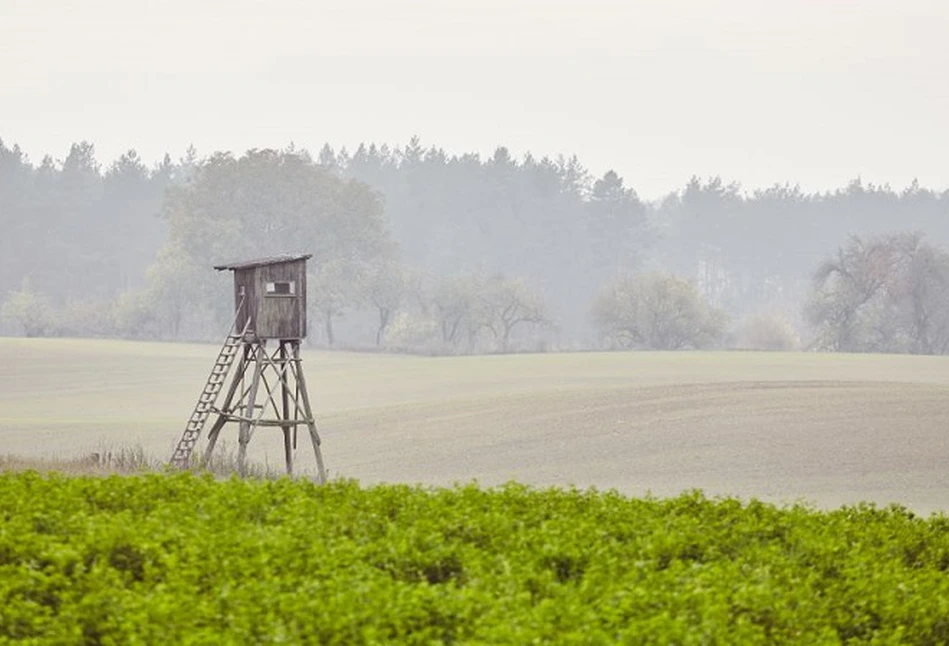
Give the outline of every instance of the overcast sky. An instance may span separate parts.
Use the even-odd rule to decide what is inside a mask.
[[[167,151],[177,158],[191,142],[202,152],[295,145],[315,150],[325,141],[354,148],[361,141],[402,143],[414,134],[451,152],[478,151],[488,155],[498,145],[537,156],[576,153],[596,175],[614,167],[643,197],[652,198],[682,185],[692,175],[720,175],[750,188],[781,182],[799,183],[806,189],[837,187],[854,177],[902,188],[916,176],[924,186],[949,187],[949,3],[944,0],[804,0],[506,1],[280,0],[0,0],[0,139],[19,144],[37,162],[46,151],[62,159],[71,141],[89,139],[106,162],[132,146],[151,162]]]

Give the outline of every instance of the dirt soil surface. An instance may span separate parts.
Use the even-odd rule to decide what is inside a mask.
[[[357,478],[364,482],[402,482],[436,484],[477,481],[487,485],[513,480],[539,485],[615,488],[630,494],[670,495],[688,489],[784,502],[803,500],[826,508],[861,501],[904,504],[924,513],[949,507],[949,359],[928,357],[738,353],[592,353],[446,358],[428,358],[346,353],[306,352],[304,364],[324,440],[324,454],[332,476]],[[98,341],[0,339],[0,454],[71,457],[108,445],[139,445],[156,454],[170,454],[217,351],[214,346]],[[282,448],[275,429],[260,429],[249,453],[256,459],[279,465]],[[297,455],[301,469],[312,469],[313,458],[301,435]],[[226,438],[236,443],[236,428]]]

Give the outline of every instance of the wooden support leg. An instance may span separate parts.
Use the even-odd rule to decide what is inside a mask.
[[[310,403],[301,361],[300,358],[300,346],[298,341],[292,342],[294,363],[295,377],[300,387],[300,391],[302,402],[304,406],[304,412],[315,454],[318,471],[318,482],[323,485],[326,481],[326,474],[320,447],[321,441],[316,427],[315,420]]]
[[[219,435],[224,425],[227,421],[226,414],[230,413],[232,401],[237,393],[248,365],[248,349],[245,344],[243,354],[236,371],[233,376],[230,386],[220,410],[223,411],[218,416],[208,434],[208,445],[203,455],[200,463],[202,468],[206,468],[209,463]]]
[[[282,398],[282,416],[283,420],[289,421],[290,417],[289,402],[290,395],[288,382],[289,374],[287,371],[289,357],[286,345],[287,341],[281,341],[279,354],[280,362],[280,366],[283,371],[283,375],[280,381],[280,385]],[[292,476],[293,470],[293,456],[291,442],[291,425],[287,424],[282,427],[284,438],[285,457],[287,474]]]
[[[246,469],[246,451],[255,426],[249,420],[255,419],[255,407],[261,375],[265,364],[263,355],[266,351],[266,340],[261,340],[256,350],[254,371],[245,407],[244,419],[240,423],[238,457],[238,468],[240,477],[244,477]]]

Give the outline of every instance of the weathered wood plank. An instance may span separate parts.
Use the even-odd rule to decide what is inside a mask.
[[[286,377],[286,370],[289,365],[286,360],[288,354],[286,341],[281,341],[280,345],[279,358],[281,359],[283,372],[280,375],[280,384],[283,414],[283,421],[285,422],[282,427],[284,438],[285,457],[287,474],[292,476],[293,470],[293,453],[291,443],[291,431],[292,427],[288,422],[290,418],[289,401],[289,387]]]
[[[254,371],[247,397],[244,417],[253,418],[257,394],[261,376],[264,366],[264,361],[261,355],[266,352],[266,340],[262,340],[255,350]],[[255,424],[251,421],[242,421],[240,425],[238,455],[238,466],[239,474],[243,477],[246,472],[246,454],[247,446],[251,438]]]
[[[313,447],[318,469],[318,481],[322,484],[326,482],[326,473],[321,450],[321,442],[315,422],[310,403],[308,392],[304,375],[302,368],[302,364],[294,363],[295,376],[300,386],[300,392],[304,407],[303,411],[305,416]],[[299,359],[300,347],[299,342],[292,342],[293,354],[294,358]]]

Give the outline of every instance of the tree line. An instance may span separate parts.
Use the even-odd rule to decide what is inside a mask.
[[[938,272],[940,246],[949,241],[949,195],[912,185],[901,192],[856,181],[837,191],[808,194],[788,185],[748,193],[719,179],[692,179],[683,189],[655,202],[645,202],[612,170],[595,179],[576,158],[514,158],[502,147],[486,160],[474,154],[451,155],[413,139],[401,148],[361,144],[353,153],[326,145],[315,155],[293,148],[200,156],[193,150],[148,168],[133,150],[104,168],[96,161],[92,144],[76,143],[61,162],[47,157],[35,166],[17,147],[0,144],[0,304],[7,333],[206,339],[218,335],[232,308],[228,277],[209,270],[217,262],[299,250],[314,253],[308,285],[313,340],[328,345],[369,345],[429,352],[468,352],[587,347],[689,348],[722,345],[787,348],[799,346],[860,351],[945,352],[934,326],[942,313],[934,304]],[[927,300],[906,286],[909,274],[891,279],[861,303],[861,287],[846,284],[856,252],[848,246],[834,249],[855,233],[863,246],[899,247],[887,269],[925,277]],[[927,230],[927,240],[907,235],[879,237],[892,230]],[[898,310],[916,302],[916,328]],[[825,268],[833,253],[839,269]]]

